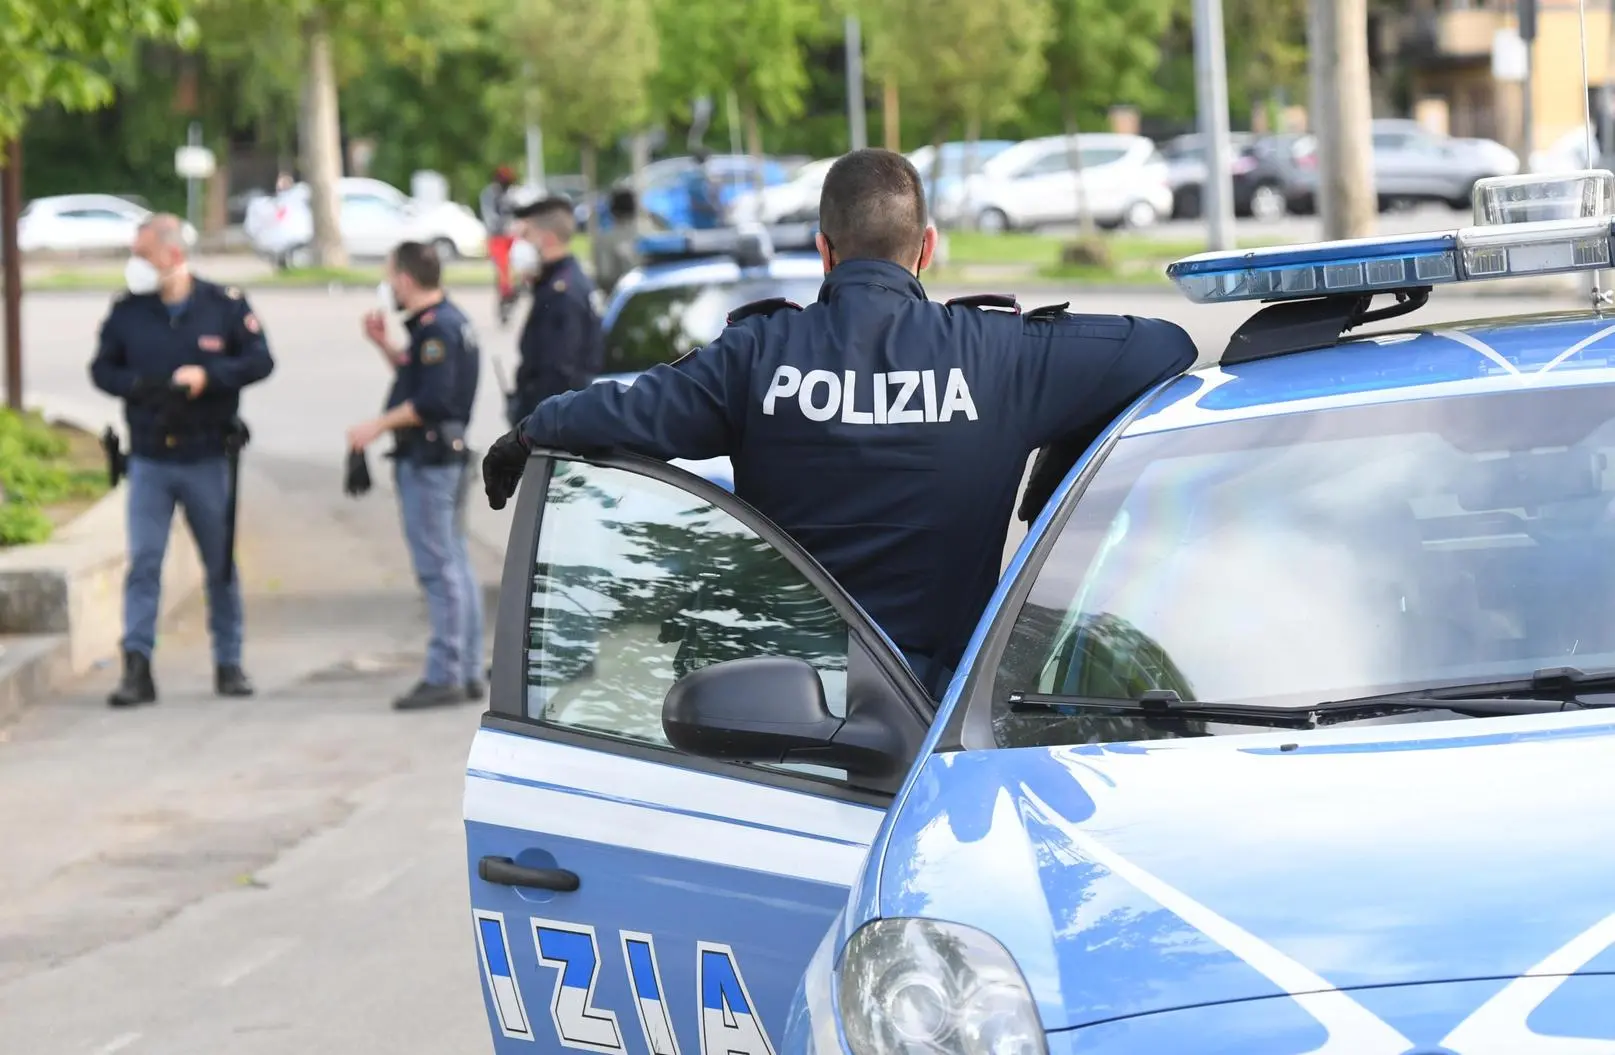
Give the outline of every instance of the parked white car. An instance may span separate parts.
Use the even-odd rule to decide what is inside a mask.
[[[479,218],[467,206],[449,201],[430,203],[417,201],[386,182],[367,178],[347,177],[338,181],[339,223],[346,251],[354,259],[382,259],[400,242],[411,240],[433,244],[443,260],[486,256],[486,232]],[[254,251],[283,267],[303,267],[312,263],[313,224],[308,185],[300,182],[277,196],[253,201],[243,226]]]
[[[820,197],[827,173],[838,158],[832,157],[812,161],[801,167],[788,182],[764,187],[761,191],[747,190],[740,192],[731,207],[731,218],[735,221],[753,221],[768,224],[817,220]]]
[[[939,221],[957,222],[972,218],[982,231],[1000,231],[1074,222],[1078,219],[1078,174],[1070,165],[1069,137],[1053,136],[1019,142],[986,161],[977,175],[940,193],[936,211]],[[1140,136],[1098,133],[1075,136],[1081,164],[1081,186],[1095,221],[1104,226],[1146,227],[1171,214],[1173,200],[1167,165],[1151,140]]]
[[[1540,174],[1556,174],[1596,167],[1601,158],[1589,159],[1588,146],[1588,126],[1565,133],[1545,150],[1533,151],[1529,156],[1528,172]],[[1594,153],[1600,153],[1597,132],[1594,128],[1591,136]]]
[[[133,241],[140,223],[152,214],[150,210],[124,198],[107,194],[76,194],[33,199],[22,211],[18,225],[19,249],[23,252],[60,252],[93,253],[125,251]],[[197,231],[187,222],[182,230],[188,246],[197,243]]]

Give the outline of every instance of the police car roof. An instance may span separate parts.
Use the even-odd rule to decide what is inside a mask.
[[[736,281],[742,278],[813,279],[823,277],[822,263],[817,253],[781,252],[763,264],[744,268],[729,257],[706,257],[646,264],[629,273],[619,283],[619,290],[651,290],[690,285],[712,284]]]
[[[1190,371],[1163,389],[1127,428],[1124,435],[1143,435],[1234,420],[1343,407],[1519,389],[1521,377],[1530,377],[1533,388],[1615,384],[1615,317],[1590,311],[1571,311],[1498,319],[1488,319],[1374,333],[1318,349],[1230,365],[1210,365]]]

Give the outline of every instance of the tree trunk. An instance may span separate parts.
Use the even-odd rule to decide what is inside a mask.
[[[1068,93],[1062,100],[1065,133],[1067,140],[1068,164],[1073,174],[1076,194],[1076,209],[1082,237],[1087,240],[1096,237],[1097,230],[1087,198],[1080,150],[1077,144],[1079,129],[1074,98]]]
[[[944,171],[942,150],[945,139],[944,125],[939,121],[934,128],[931,145],[933,150],[929,183],[927,194],[927,212],[934,220],[937,196],[941,179]],[[966,202],[963,207],[968,209],[970,203]]]
[[[308,126],[303,136],[305,152],[305,175],[308,182],[313,223],[313,253],[317,266],[342,269],[348,265],[348,256],[341,237],[337,187],[342,171],[339,113],[331,34],[323,12],[317,12],[304,23],[304,35],[307,49],[306,86],[308,94],[305,116]]]
[[[591,142],[586,141],[580,144],[580,165],[586,188],[584,197],[585,201],[595,201],[595,192],[597,165],[597,154],[595,145]],[[591,241],[591,252],[598,233],[599,225],[599,208],[591,208],[588,215],[586,231]]]
[[[966,128],[965,145],[960,164],[961,193],[966,189],[973,170],[977,144],[980,137],[980,118],[973,117],[968,120]],[[976,226],[975,217],[967,210],[960,225],[972,231]]]
[[[1309,123],[1316,131],[1317,212],[1322,221],[1324,239],[1333,240],[1373,236],[1377,221],[1377,195],[1370,146],[1371,101],[1368,75],[1366,0],[1312,0],[1309,16],[1308,44],[1312,78],[1312,97]]]
[[[755,192],[760,196],[765,186],[762,166],[763,150],[759,119],[755,102],[749,99],[744,105],[744,123],[748,152],[753,162],[751,174]]]
[[[202,243],[223,250],[224,233],[228,225],[228,201],[230,194],[230,171],[231,149],[229,136],[220,136],[215,144],[215,156],[219,160],[214,175],[205,183],[204,194]]]
[[[901,152],[901,136],[898,88],[894,80],[889,78],[884,81],[882,118],[883,124],[883,146],[887,151]]]

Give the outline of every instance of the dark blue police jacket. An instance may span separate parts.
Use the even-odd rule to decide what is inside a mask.
[[[467,425],[473,409],[480,371],[479,347],[473,327],[460,308],[446,298],[437,304],[414,313],[404,321],[410,341],[407,359],[397,367],[385,407],[389,410],[409,400],[424,424],[419,427],[396,430],[395,453],[410,458],[420,453],[420,442],[424,432],[444,423]]]
[[[621,449],[661,458],[732,457],[736,492],[798,540],[870,614],[901,649],[954,667],[996,583],[1014,500],[1030,452],[1073,436],[1094,435],[1151,386],[1192,366],[1197,351],[1188,335],[1172,322],[1127,316],[1066,314],[1062,305],[1026,315],[930,301],[914,275],[895,263],[861,260],[841,263],[825,278],[818,302],[802,310],[779,300],[739,310],[715,343],[643,374],[632,386],[601,384],[542,403],[523,425],[532,443],[583,452]]]
[[[532,305],[519,341],[520,361],[516,377],[517,398],[527,408],[552,395],[582,388],[593,381],[601,369],[603,346],[601,323],[590,300],[594,286],[571,255],[546,265],[533,281]]]
[[[94,384],[102,391],[124,400],[132,454],[149,458],[185,461],[224,455],[226,430],[238,413],[240,389],[267,378],[275,366],[259,321],[239,289],[195,279],[189,300],[172,312],[157,294],[125,294],[117,299],[101,328],[98,349],[89,369]],[[168,387],[174,371],[185,365],[201,365],[208,379],[203,392],[194,399],[176,398]]]

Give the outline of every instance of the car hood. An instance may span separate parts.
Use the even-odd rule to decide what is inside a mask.
[[[1522,973],[1615,972],[1615,868],[1615,718],[1596,710],[1559,715],[1357,726],[1318,731],[935,754],[923,764],[892,822],[878,877],[880,916],[927,916],[973,925],[998,937],[1020,964],[1050,1030],[1183,1007],[1341,989],[1314,1016],[1377,1021],[1385,987],[1462,979],[1483,980],[1488,999]]]

